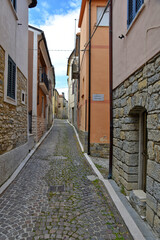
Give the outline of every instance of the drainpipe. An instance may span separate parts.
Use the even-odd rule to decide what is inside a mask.
[[[38,106],[39,104],[39,67],[38,69],[38,88],[37,101]],[[42,34],[42,38],[38,41],[38,52],[39,54],[40,47],[40,43],[43,39],[44,41],[43,36]],[[38,57],[39,57],[39,56],[38,55]]]
[[[113,64],[112,51],[112,0],[110,2],[110,8],[109,25],[109,72],[110,88],[110,146],[109,163],[109,172],[108,179],[111,179],[112,177],[112,170],[113,148],[113,110],[112,112],[113,106],[112,88],[113,84],[113,67],[112,62]]]
[[[91,0],[89,0],[89,89],[88,104],[88,155],[90,155],[90,123],[91,107],[91,101],[90,103],[91,99]]]

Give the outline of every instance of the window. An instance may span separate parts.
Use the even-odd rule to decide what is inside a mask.
[[[24,105],[25,103],[25,93],[22,89],[21,94],[21,101]]]
[[[7,96],[12,97],[10,98],[15,99],[15,95],[16,81],[16,65],[13,60],[12,60],[10,56],[8,56],[8,79],[7,92]]]
[[[72,82],[72,96],[74,93],[74,82]]]
[[[42,95],[42,116],[44,116],[44,97]]]
[[[11,0],[11,2],[15,10],[16,10],[16,4],[17,0]]]
[[[109,26],[109,12],[107,9],[106,12],[105,12],[103,17],[99,25],[100,26]],[[97,25],[99,21],[100,20],[105,9],[105,7],[97,7]]]
[[[128,0],[128,13],[127,26],[129,27],[132,22],[137,14],[140,8],[144,2],[144,0]]]

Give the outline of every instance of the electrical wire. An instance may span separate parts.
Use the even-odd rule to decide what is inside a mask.
[[[110,4],[110,1],[112,0],[108,0],[108,2],[99,20],[92,34],[91,35],[90,39],[89,40],[85,45],[85,48],[82,50],[80,50],[84,52],[83,53],[81,64],[82,65],[84,57],[84,55],[87,50],[87,48],[90,42],[97,30],[97,29],[99,26],[102,20],[104,15],[108,8]],[[81,71],[81,67],[80,65],[80,69]]]
[[[47,50],[50,51],[54,51],[61,52],[65,52],[69,51],[69,52],[74,50],[65,50],[61,49],[63,50],[59,49],[54,49],[52,50]],[[28,49],[34,51],[38,51],[38,49]]]

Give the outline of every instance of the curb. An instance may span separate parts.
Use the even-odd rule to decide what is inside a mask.
[[[100,172],[96,167],[87,153],[84,153],[84,155],[90,165],[95,173],[98,177],[103,183],[108,192],[119,212],[121,216],[132,236],[134,240],[145,240],[145,239],[142,233],[138,227],[134,220],[129,213],[119,197],[118,196],[111,184],[109,180],[105,179],[104,178]],[[84,150],[79,138],[78,134],[74,126],[67,120],[67,121],[73,128],[77,137],[82,152],[84,152]]]
[[[40,140],[33,148],[30,152],[24,159],[15,171],[11,176],[0,188],[0,196],[3,193],[14,180],[26,164],[31,157],[35,152],[40,145],[41,145],[44,140],[48,135],[51,131],[53,127],[54,124],[52,124],[51,128],[44,134]]]

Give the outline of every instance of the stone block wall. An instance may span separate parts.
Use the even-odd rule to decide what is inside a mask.
[[[1,169],[0,186],[6,181],[19,165],[23,159],[29,151],[32,146],[28,144],[27,115],[27,80],[18,67],[17,68],[16,81],[17,79],[17,104],[16,106],[4,101],[4,83],[5,79],[4,74],[6,66],[5,65],[5,51],[0,45],[0,171]],[[25,95],[25,102],[22,102],[22,91]]]
[[[47,130],[47,128],[46,119],[43,117],[38,116],[37,119],[37,141],[41,140],[40,139],[44,134]]]
[[[0,154],[6,153],[7,152],[26,143],[27,141],[27,80],[18,68],[17,69],[17,106],[12,105],[8,103],[4,102],[4,80],[5,58],[5,52],[1,46],[0,49]],[[22,97],[21,99],[22,90],[25,94],[25,104],[22,103]]]
[[[95,143],[91,143],[90,146],[90,150],[91,156],[105,158],[109,158],[109,153],[110,145],[108,144]]]
[[[146,195],[147,199],[146,218],[151,227],[160,235],[160,53],[148,62],[113,91],[113,177],[119,185],[123,185],[126,192],[128,195],[132,189],[138,189],[138,167],[139,145],[139,116],[135,111],[134,115],[131,114],[134,110],[142,108],[146,110],[147,114],[147,172]]]

